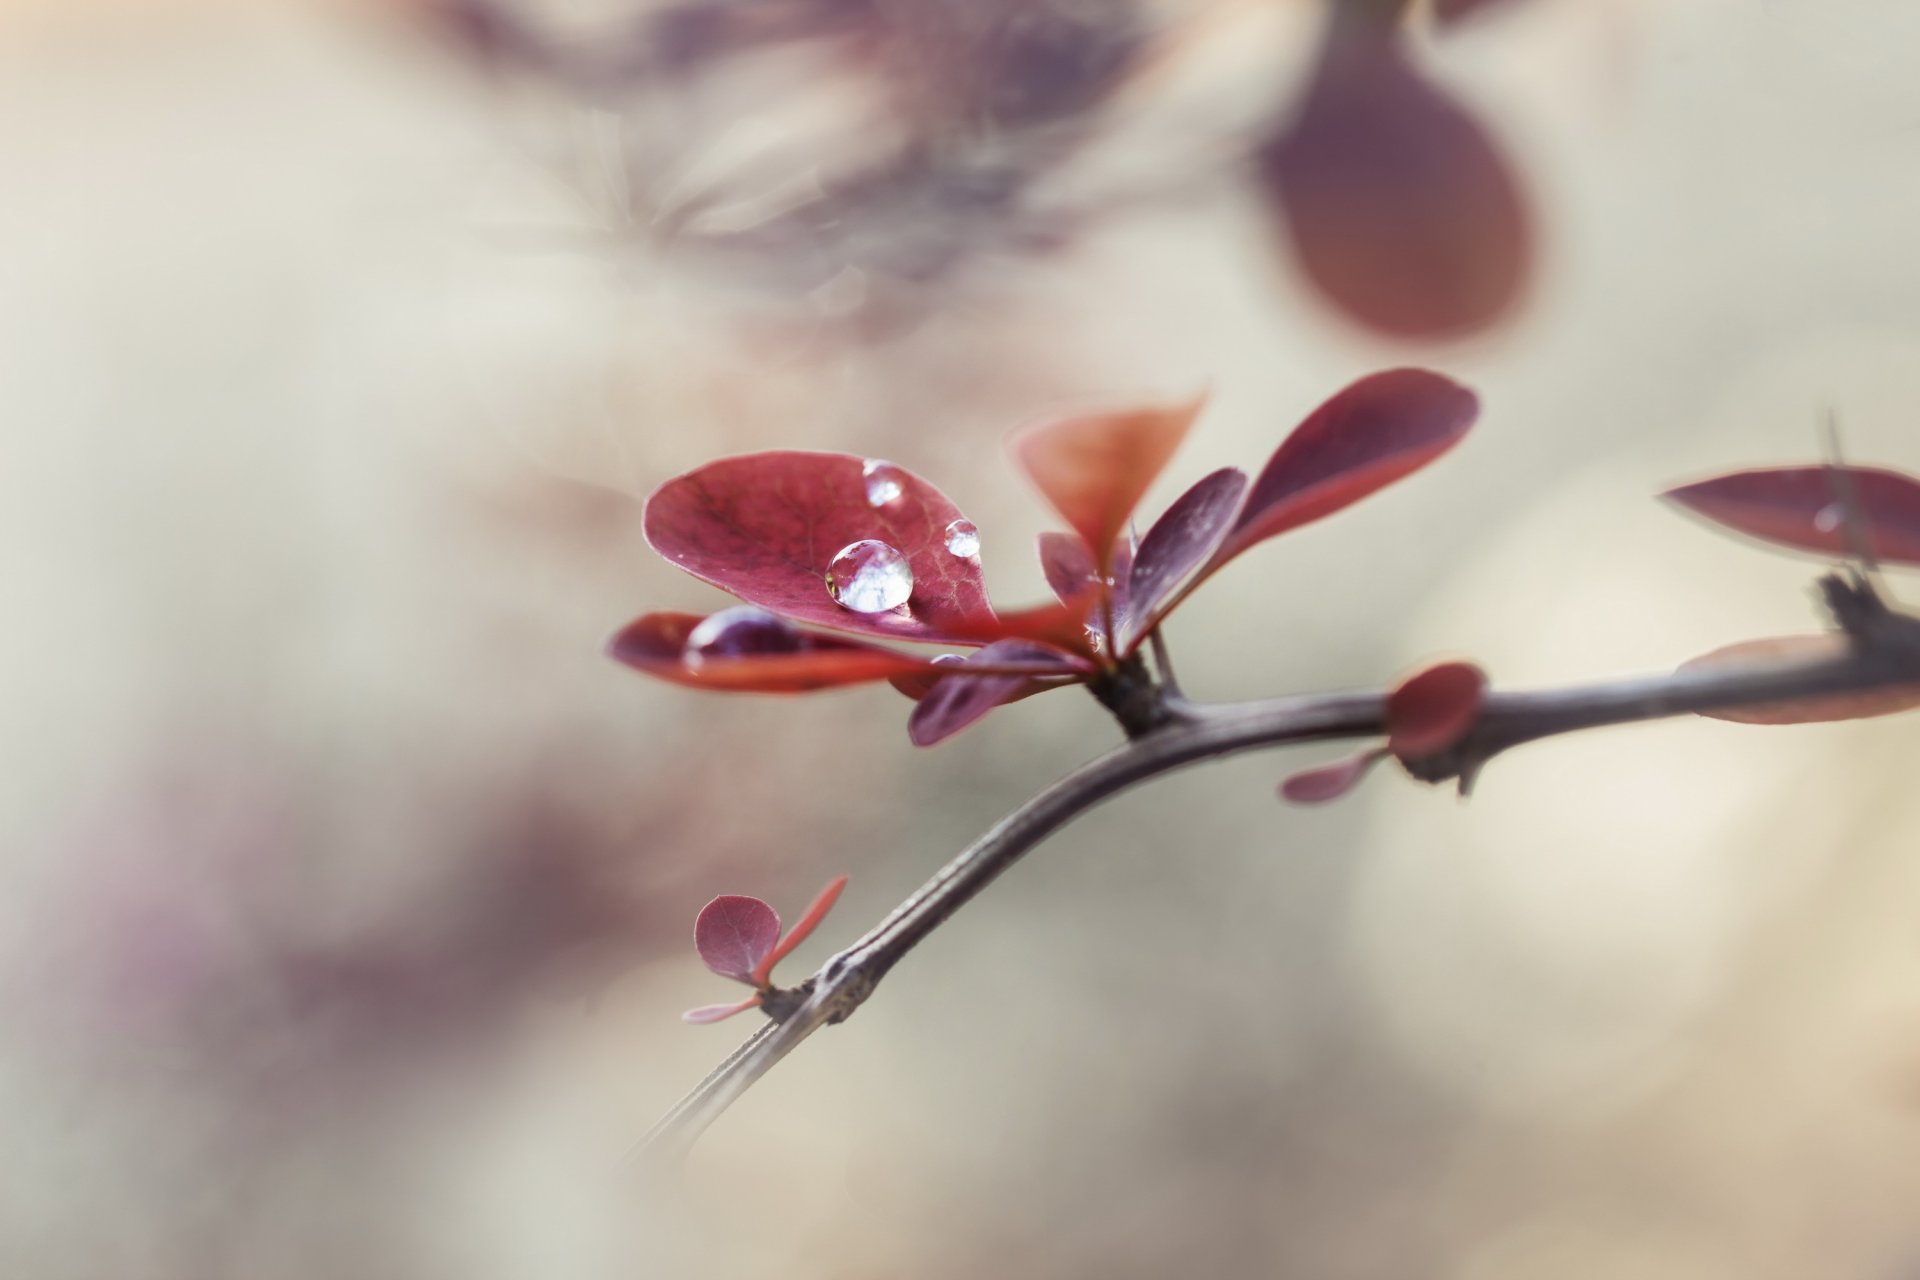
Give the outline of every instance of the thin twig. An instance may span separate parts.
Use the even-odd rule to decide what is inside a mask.
[[[1027,802],[953,859],[865,936],[836,955],[794,993],[799,1000],[780,1022],[764,1027],[656,1124],[644,1144],[647,1156],[674,1160],[742,1093],[818,1028],[849,1017],[908,952],[1030,850],[1069,821],[1131,786],[1205,759],[1316,740],[1377,737],[1385,734],[1384,693],[1309,696],[1238,704],[1172,704],[1169,721],[1070,773]],[[1832,576],[1821,583],[1855,643],[1836,656],[1639,677],[1558,690],[1489,693],[1474,726],[1458,743],[1433,757],[1401,761],[1415,776],[1430,782],[1472,778],[1489,759],[1515,746],[1570,731],[1920,683],[1920,621],[1888,610],[1864,582]],[[1850,623],[1856,617],[1870,620],[1872,631]]]

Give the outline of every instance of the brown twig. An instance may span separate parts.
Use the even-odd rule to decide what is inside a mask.
[[[1059,779],[961,852],[875,927],[775,1004],[780,1020],[763,1027],[655,1125],[642,1144],[646,1155],[673,1160],[752,1084],[820,1027],[849,1017],[908,952],[1032,848],[1074,818],[1133,785],[1203,760],[1259,749],[1321,740],[1378,737],[1385,734],[1384,693],[1314,695],[1240,704],[1204,705],[1168,698],[1165,722]],[[1835,573],[1821,579],[1822,591],[1838,626],[1853,642],[1834,657],[1629,678],[1568,689],[1489,693],[1470,732],[1441,754],[1401,762],[1422,781],[1468,783],[1489,760],[1514,746],[1577,730],[1920,683],[1920,620],[1888,608],[1863,578]]]

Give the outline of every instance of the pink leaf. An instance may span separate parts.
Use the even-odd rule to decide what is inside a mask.
[[[1404,760],[1432,756],[1454,745],[1472,727],[1479,714],[1487,681],[1483,671],[1471,663],[1449,662],[1427,668],[1399,684],[1387,697],[1388,750]]]
[[[1038,666],[1051,661],[1053,671],[1062,677],[1077,678],[1084,675],[1084,668],[1057,651],[1019,641],[997,641],[962,663],[952,664],[953,673],[943,676],[920,700],[908,720],[909,738],[917,746],[932,746],[978,721],[994,708],[1035,692],[1032,675],[997,675],[971,676],[961,673],[976,661],[984,665],[1019,664]]]
[[[1230,531],[1248,483],[1247,475],[1236,468],[1224,468],[1202,479],[1180,496],[1149,529],[1136,551],[1129,578],[1128,622],[1121,632],[1120,652],[1128,651],[1158,622],[1162,608],[1181,584],[1210,557]]]
[[[1818,554],[1844,557],[1850,553],[1843,494],[1857,502],[1872,551],[1880,561],[1920,566],[1920,480],[1892,470],[1846,466],[1804,466],[1752,470],[1724,475],[1672,489],[1664,497],[1712,521],[1759,539]]]
[[[1209,573],[1254,544],[1337,511],[1435,460],[1463,439],[1478,414],[1478,399],[1471,391],[1433,372],[1403,367],[1361,378],[1319,406],[1286,438],[1254,482],[1231,532],[1209,562]]]
[[[685,1011],[681,1016],[683,1020],[689,1023],[701,1024],[717,1022],[760,1005],[762,996],[757,991],[740,1001],[730,1004],[719,1004],[703,1006]]]
[[[1876,717],[1920,707],[1920,683],[1719,709],[1700,713],[1709,718],[1748,724],[1799,724]],[[1840,632],[1755,639],[1726,646],[1683,663],[1680,672],[1724,671],[1837,658],[1846,653],[1851,642]]]
[[[1016,434],[1011,445],[1015,456],[1043,494],[1083,541],[1101,570],[1111,572],[1113,550],[1135,507],[1180,443],[1205,401],[1202,397],[1180,405],[1081,416],[1035,426]]]
[[[703,618],[685,613],[650,613],[628,624],[608,641],[607,653],[616,660],[652,676],[688,686],[720,691],[793,693],[908,676],[931,667],[926,659],[850,640],[802,632],[748,605]],[[716,633],[709,644],[696,643],[704,625]]]
[[[643,521],[649,542],[662,556],[693,575],[786,618],[840,630],[903,639],[976,643],[964,635],[992,638],[994,621],[977,559],[948,550],[948,529],[962,515],[939,490],[903,469],[842,454],[773,451],[719,460],[665,483],[648,500]],[[827,588],[827,573],[836,555],[852,544],[871,540],[883,543],[904,555],[912,576],[911,595],[903,608],[873,613],[856,612],[837,603]]]
[[[772,951],[779,940],[780,920],[773,908],[759,898],[737,895],[723,895],[713,899],[700,912],[695,925],[695,944],[703,962],[716,974],[750,984],[755,984],[754,972]]]
[[[1374,749],[1335,763],[1296,773],[1283,780],[1279,788],[1280,795],[1289,802],[1306,805],[1326,803],[1345,795],[1360,781],[1384,753]]]
[[[752,976],[755,985],[764,987],[768,984],[773,967],[808,937],[830,910],[846,887],[849,877],[842,875],[830,882],[816,897],[793,928],[757,965]]]
[[[1532,231],[1520,191],[1508,165],[1479,123],[1407,61],[1390,26],[1336,16],[1319,67],[1298,113],[1258,156],[1260,178],[1281,212],[1298,257],[1315,286],[1354,320],[1388,335],[1425,340],[1460,337],[1488,326],[1509,311],[1523,291],[1532,258]]]

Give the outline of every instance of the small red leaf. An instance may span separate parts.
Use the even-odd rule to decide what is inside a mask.
[[[847,885],[849,877],[842,875],[830,882],[816,897],[790,931],[757,965],[752,975],[755,985],[764,987],[769,981],[773,967],[808,937],[830,910]]]
[[[1449,662],[1427,668],[1404,681],[1388,694],[1385,711],[1388,728],[1388,749],[1401,759],[1418,759],[1449,749],[1471,728],[1479,713],[1487,682],[1483,670],[1467,662]]]
[[[1130,574],[1128,615],[1118,648],[1124,654],[1158,622],[1162,608],[1185,579],[1210,557],[1230,531],[1249,480],[1238,468],[1224,468],[1207,476],[1184,492],[1151,527],[1136,550]]]
[[[1281,444],[1252,485],[1232,531],[1210,560],[1209,573],[1256,543],[1339,510],[1435,460],[1463,439],[1478,414],[1478,400],[1473,392],[1440,375],[1416,368],[1400,368],[1362,377],[1320,405]]]
[[[1073,649],[1084,647],[1086,630],[1104,636],[1107,617],[1110,613],[1117,624],[1129,614],[1130,577],[1134,554],[1130,537],[1120,539],[1114,546],[1112,573],[1103,576],[1080,538],[1073,533],[1045,532],[1039,535],[1039,554],[1048,585],[1073,617],[1075,629],[1080,633],[1081,646],[1063,643],[1063,639],[1028,632],[1022,634]]]
[[[1845,557],[1850,551],[1845,501],[1856,502],[1871,549],[1878,560],[1920,566],[1920,480],[1892,470],[1846,466],[1801,466],[1751,470],[1724,475],[1669,490],[1664,497],[1708,519],[1752,537],[1816,554]]]
[[[1705,717],[1745,724],[1800,724],[1876,717],[1920,707],[1920,683],[1848,693],[1834,694],[1701,712]],[[1748,640],[1723,647],[1681,664],[1680,672],[1724,671],[1792,662],[1838,658],[1848,651],[1850,640],[1839,632]]]
[[[1296,773],[1283,780],[1279,787],[1279,794],[1289,802],[1306,805],[1326,803],[1343,796],[1352,789],[1384,754],[1377,748],[1335,763]]]
[[[643,523],[649,543],[665,558],[695,576],[788,619],[840,630],[910,640],[943,641],[960,632],[991,635],[993,619],[977,558],[948,550],[949,527],[963,516],[935,487],[899,467],[832,453],[769,452],[722,459],[664,483],[648,500]],[[851,545],[872,539],[901,552],[913,576],[908,604],[886,612],[862,613],[841,606],[828,591],[827,574],[836,554]]]
[[[713,899],[700,912],[695,924],[695,944],[702,961],[716,974],[750,984],[755,984],[754,974],[759,965],[772,952],[779,939],[780,919],[772,907],[758,898],[739,895],[723,895]]]
[[[719,1004],[703,1006],[685,1011],[681,1016],[684,1022],[700,1024],[717,1022],[751,1008],[757,1007],[761,1002],[761,995],[757,991],[740,1001],[730,1004]]]
[[[1281,212],[1293,246],[1311,281],[1352,319],[1385,334],[1425,340],[1464,336],[1495,322],[1516,303],[1530,271],[1532,232],[1522,195],[1507,163],[1479,123],[1407,61],[1391,28],[1369,21],[1344,21],[1337,13],[1317,71],[1298,114],[1261,150],[1258,175]]]
[[[1069,680],[1081,678],[1085,668],[1057,651],[1021,641],[998,641],[961,663],[949,664],[950,670],[920,700],[908,720],[909,738],[917,746],[932,746],[978,721],[994,708],[1038,692],[1059,682],[1022,674],[976,675],[965,670],[976,663],[985,666],[1020,664],[1031,666],[1052,663],[1052,671]]]
[[[736,692],[793,693],[875,681],[924,671],[932,664],[919,657],[849,640],[800,632],[762,612],[744,608],[709,616],[665,612],[648,614],[628,624],[607,642],[607,653],[616,660],[652,676],[696,688]],[[735,615],[751,636],[729,647],[725,633],[717,645],[705,647],[693,643],[703,625]],[[743,615],[757,613],[763,621],[757,624]]]
[[[1035,426],[1018,433],[1010,444],[1016,457],[1042,493],[1086,544],[1100,568],[1111,573],[1113,550],[1135,507],[1180,443],[1205,401],[1202,397],[1180,405],[1081,416]]]

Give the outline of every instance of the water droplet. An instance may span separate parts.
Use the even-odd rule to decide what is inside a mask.
[[[1817,512],[1813,519],[1813,525],[1816,531],[1824,533],[1831,532],[1839,527],[1843,514],[1841,507],[1837,504],[1829,504]]]
[[[1106,644],[1106,637],[1100,629],[1089,625],[1084,630],[1091,647],[1096,654],[1105,652]]]
[[[905,477],[903,472],[892,463],[876,459],[869,459],[863,463],[862,471],[868,504],[876,508],[889,506],[900,500],[905,491]]]
[[[913,591],[913,574],[906,557],[897,549],[882,541],[867,538],[844,547],[833,557],[826,575],[828,592],[838,604],[856,613],[875,614],[887,612],[906,603]]]
[[[945,530],[946,547],[950,553],[957,557],[971,559],[978,556],[980,548],[980,540],[976,525],[962,517],[951,522]]]
[[[956,653],[943,653],[935,656],[932,660],[935,665],[948,665],[966,662],[966,656]]]
[[[768,611],[749,605],[740,605],[723,610],[706,618],[690,631],[683,646],[683,661],[696,666],[705,658],[734,657],[756,654],[791,652],[796,648],[799,634],[791,625]]]

